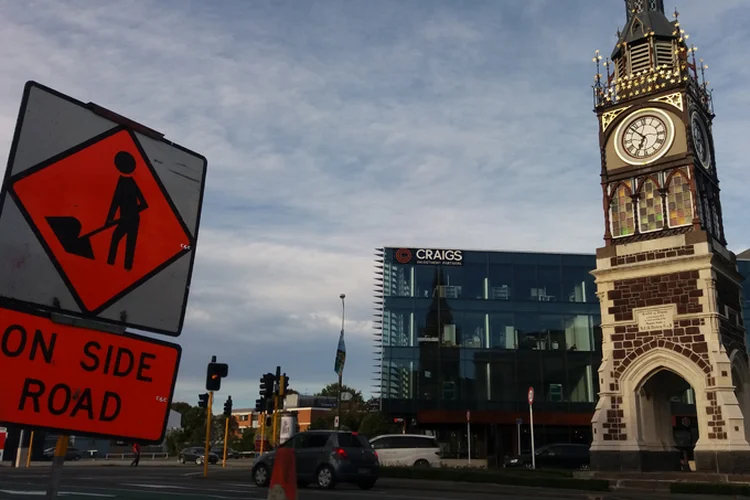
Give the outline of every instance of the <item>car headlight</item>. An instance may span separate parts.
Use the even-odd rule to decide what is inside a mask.
[[[514,459],[511,459],[509,463],[514,464],[516,464],[520,461],[516,458],[512,458]]]

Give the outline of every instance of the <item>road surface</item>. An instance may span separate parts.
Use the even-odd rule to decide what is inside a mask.
[[[162,464],[161,466],[131,468],[125,465],[94,467],[65,464],[59,498],[88,500],[105,499],[138,500],[267,499],[268,489],[255,487],[249,479],[249,468],[237,464],[225,469],[213,466],[209,469],[209,478],[202,477],[202,468]],[[500,497],[511,500],[569,499],[638,500],[665,499],[675,500],[693,498],[708,500],[714,498],[635,492],[609,492],[605,493],[562,491],[542,488],[536,489],[465,483],[450,483],[401,480],[382,478],[372,490],[363,491],[354,486],[338,485],[335,490],[327,491],[311,487],[299,490],[299,500],[377,500],[496,500]],[[50,467],[15,468],[0,467],[0,499],[27,499],[31,497],[44,497]]]

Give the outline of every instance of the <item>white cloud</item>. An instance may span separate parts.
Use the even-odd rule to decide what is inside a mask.
[[[469,8],[450,2],[365,2],[247,3],[119,2],[116,7],[88,2],[13,2],[1,2],[0,37],[0,156],[8,151],[23,83],[32,78],[85,101],[93,101],[166,133],[168,138],[207,155],[209,162],[207,191],[185,334],[179,339],[185,350],[177,394],[188,400],[200,390],[205,364],[213,353],[231,363],[231,378],[225,383],[238,405],[252,406],[259,376],[281,364],[297,382],[314,390],[335,379],[333,360],[340,322],[339,292],[347,293],[347,380],[368,392],[371,368],[372,248],[388,244],[477,248],[593,252],[603,237],[598,146],[590,89],[594,69],[589,60],[594,49],[610,52],[616,27],[624,23],[624,5],[589,0],[479,3]],[[750,245],[743,204],[750,174],[747,169],[743,134],[750,111],[746,91],[749,6],[743,1],[680,0],[682,21],[711,67],[709,76],[717,90],[717,139],[727,231],[733,247]]]

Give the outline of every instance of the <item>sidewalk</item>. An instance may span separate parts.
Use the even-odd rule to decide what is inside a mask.
[[[118,467],[129,466],[133,459],[84,459],[76,461],[70,460],[65,462],[64,467]],[[180,464],[175,456],[165,459],[141,459],[139,463],[139,467],[183,467],[187,469],[198,469],[202,470],[202,466],[198,466],[194,464]],[[226,463],[226,468],[252,467],[253,459],[228,459]],[[50,467],[53,461],[37,461],[30,463],[31,467]],[[15,469],[10,462],[2,462],[0,467],[11,469]],[[209,465],[210,471],[218,468],[222,468],[221,461],[216,465]],[[18,469],[26,469],[25,465]]]

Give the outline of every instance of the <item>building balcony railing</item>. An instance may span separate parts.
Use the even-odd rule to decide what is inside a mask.
[[[654,92],[687,86],[695,99],[703,105],[706,111],[713,114],[713,106],[712,93],[708,88],[708,82],[701,82],[694,65],[684,62],[677,68],[662,66],[653,68],[619,78],[609,75],[604,80],[599,73],[593,87],[594,104],[596,108],[622,103]]]

